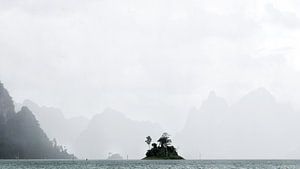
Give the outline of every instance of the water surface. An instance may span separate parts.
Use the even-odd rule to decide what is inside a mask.
[[[87,161],[83,160],[0,160],[0,169],[300,169],[300,161],[296,160],[196,160],[162,161],[128,160],[117,161],[103,160],[91,160]]]

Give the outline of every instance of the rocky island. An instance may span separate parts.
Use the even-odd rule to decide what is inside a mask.
[[[170,138],[170,135],[167,133],[163,133],[161,137],[157,140],[158,144],[156,143],[152,143],[152,139],[150,136],[146,137],[146,141],[145,141],[148,145],[149,146],[149,150],[147,151],[146,156],[143,160],[183,160],[184,158],[178,155],[178,154],[175,147],[171,145],[172,141]],[[152,147],[150,150],[150,145],[152,145]]]

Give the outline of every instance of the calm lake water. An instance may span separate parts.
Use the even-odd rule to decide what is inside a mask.
[[[0,169],[300,169],[300,161],[290,160],[239,160],[194,160],[172,161],[154,161],[132,160],[115,161],[101,160],[91,160],[87,161],[75,160],[76,161],[68,160],[0,160]]]

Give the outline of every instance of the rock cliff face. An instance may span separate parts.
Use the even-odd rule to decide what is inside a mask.
[[[12,99],[9,94],[7,90],[6,90],[1,82],[0,83],[0,122],[6,123],[8,119],[12,117],[15,113],[14,106]]]
[[[60,109],[52,107],[44,106],[39,105],[34,102],[30,100],[26,100],[21,104],[17,104],[16,106],[16,110],[20,110],[22,106],[25,106],[29,108],[33,113],[36,118],[39,122],[40,126],[50,139],[52,138],[56,138],[60,143],[67,147],[68,147],[69,151],[73,152],[74,149],[73,144],[81,133],[87,126],[89,122],[89,119],[79,116],[77,117],[67,118]]]
[[[17,114],[15,111],[13,101],[8,92],[0,82],[0,159],[11,159],[15,158],[28,159],[40,159],[44,158],[51,159],[55,159],[76,158],[72,155],[68,154],[66,150],[56,144],[56,142],[51,142],[47,136],[41,128],[38,122],[33,114],[27,107],[23,107]]]

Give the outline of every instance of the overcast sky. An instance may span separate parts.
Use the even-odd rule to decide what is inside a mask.
[[[300,56],[300,2],[296,0],[183,0],[92,0],[88,1],[72,0],[0,0],[0,78],[16,102],[21,102],[25,99],[29,99],[41,105],[58,107],[68,116],[82,115],[89,117],[107,107],[116,109],[135,119],[148,119],[154,121],[165,122],[172,116],[173,127],[177,128],[177,123],[183,124],[187,113],[194,106],[199,107],[210,91],[214,90],[220,96],[226,98],[229,103],[233,103],[243,95],[258,87],[265,87],[282,102],[291,102],[294,107],[300,110]]]

